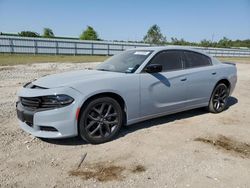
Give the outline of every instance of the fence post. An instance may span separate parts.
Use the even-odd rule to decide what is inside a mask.
[[[37,46],[37,42],[38,41],[34,40],[34,54],[37,54],[38,52]]]
[[[57,56],[59,53],[58,45],[58,41],[55,41],[56,53]]]
[[[110,53],[110,44],[107,44],[107,54],[109,57]]]
[[[91,43],[91,54],[94,55],[94,45],[95,44]]]
[[[74,45],[75,49],[74,50],[74,54],[76,57],[77,53],[77,43],[75,41]]]
[[[14,48],[13,39],[11,39],[9,38],[10,52],[12,55],[14,52]]]

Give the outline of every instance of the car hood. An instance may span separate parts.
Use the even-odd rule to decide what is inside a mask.
[[[38,79],[32,82],[34,86],[35,85],[40,87],[49,88],[54,88],[58,87],[69,86],[70,87],[76,83],[93,81],[94,80],[100,80],[110,78],[110,79],[118,77],[123,76],[126,74],[124,73],[110,72],[106,71],[88,70],[81,70],[79,71],[74,71],[56,74],[45,76]]]

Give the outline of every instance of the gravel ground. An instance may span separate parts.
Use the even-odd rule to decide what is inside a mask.
[[[202,109],[198,109],[159,118],[123,128],[118,138],[110,142],[99,145],[89,145],[77,138],[55,140],[37,139],[22,131],[18,126],[15,110],[16,93],[24,83],[44,75],[71,70],[92,67],[97,64],[81,63],[77,64],[65,63],[48,63],[0,67],[0,91],[1,95],[0,102],[0,187],[236,187],[250,187],[250,128],[250,63],[238,63],[238,83],[235,91],[230,99],[229,109],[217,115],[208,113]],[[87,153],[85,160],[80,164],[81,158]]]

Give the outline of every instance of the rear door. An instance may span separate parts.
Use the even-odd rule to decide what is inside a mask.
[[[185,70],[183,70],[182,55],[182,51],[178,50],[168,50],[159,53],[155,55],[152,59],[149,64],[161,64],[163,68],[162,72],[156,73],[150,73],[142,72],[140,75],[140,82],[141,104],[141,116],[146,116],[168,112],[171,112],[185,107],[187,87],[186,82]]]
[[[197,52],[189,51],[184,51],[184,59],[183,57],[184,63],[184,67],[186,71],[187,79],[187,101],[188,101],[187,105],[190,106],[202,105],[202,104],[206,105],[209,101],[212,90],[216,81],[216,75],[217,73],[215,68],[212,64],[211,58],[207,56]]]

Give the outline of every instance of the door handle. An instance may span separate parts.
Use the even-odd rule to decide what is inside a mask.
[[[216,72],[212,72],[212,75],[216,75]]]
[[[180,81],[186,81],[188,79],[185,77],[180,79],[182,80]]]

